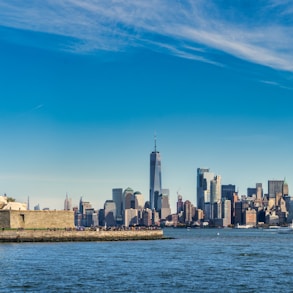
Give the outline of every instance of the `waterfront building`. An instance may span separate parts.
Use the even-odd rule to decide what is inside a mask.
[[[204,214],[203,210],[199,209],[195,209],[195,219],[196,221],[200,221],[204,219]]]
[[[125,227],[134,226],[138,225],[138,210],[136,209],[130,208],[132,209],[125,209],[124,214],[124,223]]]
[[[122,224],[123,220],[123,189],[121,188],[113,188],[112,191],[112,200],[115,202],[116,206],[116,219],[117,223],[118,223]]]
[[[143,210],[142,216],[142,220],[143,226],[144,226],[148,227],[152,225],[152,210],[148,208],[147,208]]]
[[[112,200],[106,200],[105,204],[104,205],[104,217],[105,225],[108,226],[116,226],[116,205],[114,201]]]
[[[156,146],[156,137],[155,139],[155,143],[154,150],[150,155],[150,206],[151,210],[156,209],[157,211],[157,200],[159,196],[161,193],[162,186],[161,179],[161,160],[160,153],[157,151]]]
[[[266,211],[265,220],[266,223],[270,225],[279,225],[279,217],[276,213],[276,211],[272,210],[270,211]]]
[[[178,224],[179,219],[178,218],[178,214],[171,214],[173,215],[169,215],[171,223],[172,223],[175,228]]]
[[[157,226],[161,225],[160,224],[160,219],[159,214],[154,208],[152,211],[152,225]]]
[[[249,208],[244,211],[244,224],[247,225],[252,226],[256,226],[257,222],[257,213],[255,209],[254,209]]]

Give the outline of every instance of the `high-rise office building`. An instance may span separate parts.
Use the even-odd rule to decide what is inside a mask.
[[[144,207],[144,197],[141,192],[138,191],[134,192],[134,193],[132,197],[131,204],[131,208],[139,210],[142,210]]]
[[[79,212],[84,215],[86,210],[86,209],[90,209],[92,208],[92,204],[91,206],[90,202],[83,201],[81,196],[79,204]]]
[[[132,189],[130,187],[126,188],[123,192],[123,210],[122,212],[123,214],[125,209],[130,209],[131,207],[131,202],[133,198],[133,193],[134,193],[133,189]]]
[[[138,210],[136,209],[130,208],[132,209],[126,209],[124,212],[124,225],[127,227],[132,226],[136,226],[138,223]]]
[[[210,192],[211,194],[210,199],[211,203],[217,203],[221,201],[221,176],[217,175],[218,176],[215,176],[213,180],[211,180]]]
[[[116,224],[116,205],[114,201],[112,200],[106,200],[104,204],[104,215],[105,225],[108,226],[115,226]]]
[[[231,225],[231,201],[229,200],[224,200],[222,203],[222,209],[223,225],[225,227]]]
[[[269,180],[268,183],[268,195],[269,199],[274,198],[276,198],[276,195],[279,193],[283,194],[283,188],[284,180]]]
[[[178,214],[184,210],[184,205],[182,195],[179,195],[178,193],[177,210],[177,214]]]
[[[247,197],[251,197],[256,196],[256,191],[257,193],[256,188],[253,188],[249,187],[247,189]]]
[[[188,200],[187,199],[184,203],[184,222],[187,223],[187,224],[192,222],[193,213],[191,212],[193,211],[191,202]]]
[[[262,183],[256,183],[256,197],[259,201],[260,200],[263,198],[263,192]]]
[[[210,186],[211,186],[210,182],[214,179],[214,174],[209,171],[211,170],[207,169],[199,168],[197,170],[197,208],[204,210],[205,210],[205,204],[210,204],[211,199],[210,196]]]
[[[234,193],[236,192],[235,185],[229,184],[227,185],[222,185],[221,190],[222,195],[222,199],[225,199],[232,200]]]
[[[161,194],[160,199],[160,209],[159,214],[160,212],[160,218],[162,219],[166,219],[170,214],[171,216],[171,211],[169,201],[169,196],[166,194]]]
[[[112,191],[112,200],[115,202],[116,206],[116,219],[118,223],[122,223],[123,217],[123,212],[122,214],[123,208],[123,189],[121,188],[113,188]]]
[[[156,137],[155,139],[155,143],[154,150],[150,155],[150,207],[153,211],[153,209],[157,209],[157,202],[158,198],[161,193],[162,186],[161,181],[161,160],[160,153],[157,151],[156,146]]]

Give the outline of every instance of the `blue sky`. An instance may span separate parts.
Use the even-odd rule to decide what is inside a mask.
[[[240,194],[245,194],[247,187],[254,187],[257,182],[262,182],[266,193],[268,179],[287,179],[289,186],[293,186],[292,172],[293,80],[293,5],[291,1],[208,1],[204,0],[184,1],[151,0],[147,1],[87,1],[70,0],[32,1],[0,1],[0,64],[1,68],[0,129],[1,140],[0,165],[0,193],[6,193],[20,201],[26,201],[29,195],[32,207],[38,203],[43,207],[61,209],[67,192],[76,205],[81,197],[92,202],[95,208],[103,208],[104,201],[111,198],[112,188],[129,186],[142,192],[147,200],[149,187],[149,155],[153,148],[153,136],[157,133],[157,145],[162,157],[162,181],[164,188],[170,188],[170,203],[174,212],[178,190],[182,196],[196,204],[196,168],[206,167],[222,178],[222,184],[236,184]]]

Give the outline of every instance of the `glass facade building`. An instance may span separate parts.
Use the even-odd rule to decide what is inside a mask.
[[[160,154],[156,149],[156,145],[155,143],[155,148],[153,152],[150,155],[150,206],[151,210],[156,209],[157,207],[157,202],[156,200],[161,193],[162,188],[161,179],[161,159]]]
[[[200,209],[205,210],[205,204],[207,203],[209,204],[211,200],[210,195],[210,183],[214,178],[214,174],[209,171],[211,170],[202,168],[198,168],[197,171],[197,207]]]

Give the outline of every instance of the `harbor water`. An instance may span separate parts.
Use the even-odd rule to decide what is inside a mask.
[[[0,292],[293,292],[293,234],[280,234],[276,231],[256,229],[182,229],[166,228],[163,235],[174,238],[165,240],[129,241],[96,242],[26,243],[0,243],[0,252],[1,272],[0,277]]]

